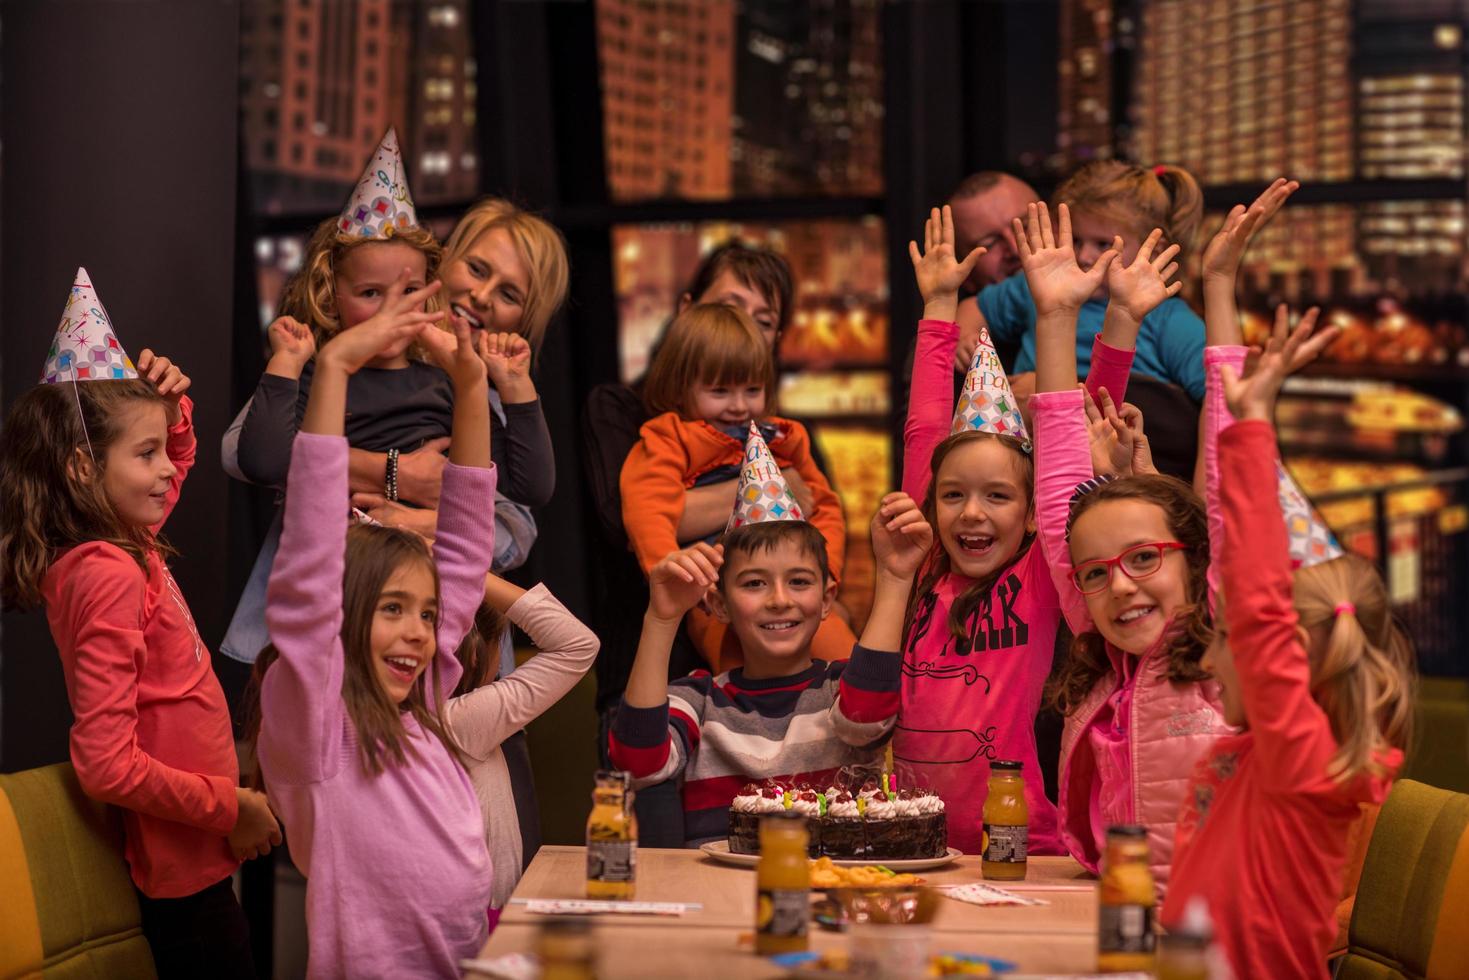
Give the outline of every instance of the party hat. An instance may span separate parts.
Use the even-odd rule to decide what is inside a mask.
[[[51,383],[93,380],[135,379],[139,376],[134,365],[116,338],[109,318],[84,268],[78,267],[58,329],[47,355],[41,378],[42,383]]]
[[[1310,566],[1341,557],[1344,552],[1335,537],[1282,464],[1277,459],[1278,498],[1287,529],[1289,552],[1293,569]]]
[[[781,471],[756,425],[752,419],[738,484],[735,506],[726,527],[726,531],[748,524],[769,521],[805,519]]]
[[[1013,394],[1002,364],[986,329],[982,327],[971,365],[966,377],[956,408],[952,428],[953,433],[975,430],[1016,437],[1029,448],[1030,442],[1018,404]]]
[[[339,219],[338,230],[345,235],[375,238],[388,238],[398,232],[418,226],[415,209],[409,190],[395,129],[390,127],[367,165]]]

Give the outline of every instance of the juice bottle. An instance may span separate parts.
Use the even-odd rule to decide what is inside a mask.
[[[1023,764],[1018,761],[997,760],[991,763],[987,797],[982,814],[984,837],[982,860],[982,874],[986,879],[1003,880],[1024,880],[1027,871],[1028,833],[1028,811],[1024,793]]]
[[[1156,896],[1154,880],[1150,869],[1146,829],[1140,826],[1113,826],[1108,829],[1099,894],[1099,973],[1151,971],[1154,965],[1155,936],[1154,923]]]
[[[549,920],[541,926],[537,938],[537,955],[541,963],[540,980],[594,980],[596,976],[593,945],[589,925],[585,920],[563,918]]]
[[[633,794],[629,787],[629,773],[600,769],[596,774],[592,810],[588,819],[586,834],[587,866],[587,898],[592,899],[630,899],[634,898],[637,849],[637,833],[636,820],[631,808]]]
[[[756,952],[761,955],[806,951],[808,947],[810,873],[807,855],[808,834],[804,817],[793,811],[765,815],[760,828],[760,860],[757,867]]]

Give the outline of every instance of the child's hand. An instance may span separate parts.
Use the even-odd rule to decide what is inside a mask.
[[[952,321],[957,311],[958,291],[970,274],[975,263],[987,250],[977,246],[961,261],[956,259],[954,226],[950,206],[945,204],[942,209],[933,208],[925,224],[924,248],[921,255],[916,242],[910,240],[909,251],[919,291],[925,305],[925,318]]]
[[[1178,263],[1174,260],[1181,248],[1176,244],[1170,245],[1154,258],[1152,254],[1162,236],[1162,229],[1154,229],[1141,246],[1132,264],[1124,267],[1120,259],[1112,262],[1107,274],[1109,306],[1125,314],[1134,324],[1140,324],[1146,315],[1169,297],[1176,295],[1182,289],[1182,281],[1169,284],[1168,280],[1178,271]],[[1122,243],[1120,237],[1114,241],[1114,249],[1120,249]]]
[[[700,601],[718,580],[718,570],[723,562],[723,545],[710,545],[705,542],[698,542],[688,547],[671,553],[654,566],[649,575],[650,598],[648,613],[656,618],[667,621],[677,621]]]
[[[1099,389],[1100,407],[1084,386],[1080,386],[1084,395],[1094,473],[1098,475],[1109,474],[1118,476],[1156,474],[1140,410],[1130,403],[1124,403],[1119,410],[1105,388]]]
[[[228,841],[235,858],[242,861],[268,854],[273,846],[281,845],[283,839],[279,825],[264,793],[244,788],[237,788],[238,814],[235,826],[228,836]]]
[[[425,327],[444,318],[444,312],[426,312],[421,309],[424,302],[442,287],[442,281],[437,280],[424,288],[410,293],[406,291],[412,270],[405,267],[390,287],[378,312],[363,323],[340,331],[324,345],[319,356],[319,362],[334,366],[350,375],[384,352],[425,333]]]
[[[477,353],[484,364],[491,382],[500,394],[503,403],[521,403],[534,401],[538,395],[530,376],[531,347],[525,337],[516,333],[492,333],[482,330],[476,339]]]
[[[140,354],[136,367],[140,378],[152,384],[167,404],[167,422],[170,427],[177,425],[181,418],[180,400],[191,385],[191,380],[174,364],[167,358],[157,356],[149,349],[144,349]]]
[[[1288,306],[1281,304],[1277,309],[1272,334],[1254,369],[1241,379],[1228,364],[1220,367],[1226,402],[1234,418],[1272,421],[1276,398],[1286,376],[1314,360],[1336,337],[1340,328],[1333,326],[1313,336],[1319,308],[1313,307],[1304,314],[1295,330],[1290,331]]]
[[[1076,262],[1068,205],[1059,205],[1059,231],[1053,234],[1046,203],[1040,202],[1028,205],[1026,223],[1014,218],[1013,226],[1023,268],[1039,319],[1053,313],[1077,311],[1101,286],[1111,264],[1118,254],[1118,244],[1103,253],[1090,269],[1083,271]]]
[[[917,504],[906,493],[894,492],[884,496],[872,520],[871,537],[875,562],[880,572],[905,581],[913,577],[931,548],[934,539],[932,527],[925,521]]]
[[[1228,214],[1224,223],[1206,248],[1202,262],[1202,275],[1205,283],[1227,281],[1232,290],[1243,256],[1253,235],[1266,224],[1300,186],[1299,182],[1278,178],[1250,206],[1236,205]]]
[[[272,353],[271,366],[289,369],[298,379],[304,366],[316,352],[315,339],[309,327],[289,316],[282,316],[273,321],[268,328],[267,334]]]
[[[425,329],[419,338],[435,364],[449,375],[456,392],[476,387],[486,380],[486,366],[475,349],[471,328],[454,317],[452,321],[452,332],[435,328]]]

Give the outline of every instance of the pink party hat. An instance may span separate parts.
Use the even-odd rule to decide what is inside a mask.
[[[1293,569],[1310,566],[1341,557],[1344,553],[1335,537],[1282,464],[1277,459],[1278,498],[1287,529],[1289,552]]]
[[[41,378],[42,383],[51,383],[96,380],[137,379],[138,375],[134,365],[116,338],[109,318],[84,268],[78,267],[60,323],[47,355]]]
[[[418,226],[415,209],[409,190],[395,129],[390,127],[382,139],[364,171],[339,219],[338,230],[347,235],[373,238],[388,238],[400,231]]]
[[[748,524],[769,521],[805,519],[778,465],[752,419],[738,484],[735,506],[726,527],[726,531]]]
[[[975,430],[1016,437],[1029,448],[1030,442],[1020,410],[999,357],[986,328],[981,328],[979,339],[956,407],[952,428],[953,433]]]

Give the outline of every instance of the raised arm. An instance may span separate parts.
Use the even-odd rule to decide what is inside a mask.
[[[539,398],[530,374],[531,348],[524,336],[513,333],[482,332],[477,337],[477,351],[499,396],[505,417],[502,442],[501,492],[516,502],[534,507],[550,502],[555,487],[555,463],[550,435]]]
[[[192,402],[185,394],[191,384],[190,379],[166,357],[157,356],[150,349],[144,349],[139,357],[137,368],[140,378],[152,384],[165,401],[167,430],[165,451],[175,470],[166,493],[164,517],[150,529],[156,534],[168,518],[177,502],[185,478],[194,465],[196,450],[196,440],[192,424]]]
[[[1162,238],[1162,229],[1155,229],[1144,241],[1130,265],[1124,265],[1120,259],[1113,262],[1107,272],[1108,300],[1101,333],[1093,344],[1094,359],[1087,380],[1088,391],[1095,398],[1104,386],[1119,405],[1126,398],[1127,370],[1118,372],[1124,357],[1135,352],[1137,337],[1144,319],[1165,300],[1181,291],[1182,281],[1168,282],[1179,268],[1175,259],[1181,249],[1177,243],[1168,246],[1155,256],[1154,252]],[[1122,243],[1119,237],[1112,246],[1120,251]]]
[[[290,317],[280,317],[270,324],[267,334],[272,354],[243,416],[235,443],[237,468],[247,481],[260,485],[279,487],[284,485],[290,463],[292,442],[296,433],[302,375],[315,353],[315,342],[309,327]]]
[[[951,208],[932,209],[925,223],[923,250],[910,240],[909,251],[919,292],[924,302],[924,314],[919,326],[910,391],[909,410],[904,430],[903,491],[915,500],[923,500],[929,482],[931,457],[936,446],[949,434],[954,411],[952,371],[958,339],[958,290],[986,249],[977,247],[960,261],[955,254],[955,238]]]

